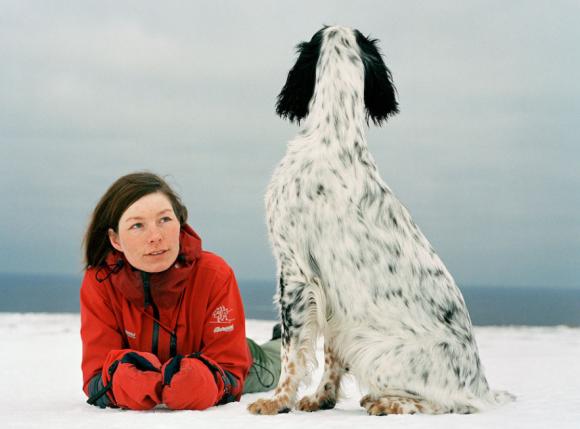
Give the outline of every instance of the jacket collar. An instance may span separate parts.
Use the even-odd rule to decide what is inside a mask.
[[[149,280],[152,300],[158,308],[167,308],[177,306],[182,293],[187,285],[187,280],[196,266],[196,262],[202,255],[201,239],[189,225],[185,224],[181,226],[180,237],[180,252],[174,264],[165,271],[158,273],[149,273],[145,275]],[[108,273],[104,278],[109,278],[114,288],[134,305],[140,308],[146,308],[146,298],[144,289],[142,272],[129,264],[123,253],[113,250],[108,255],[106,259]],[[105,280],[101,278],[99,282]]]

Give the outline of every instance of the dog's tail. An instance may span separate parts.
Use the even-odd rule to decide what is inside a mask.
[[[493,404],[498,406],[506,404],[514,401],[518,398],[516,396],[507,391],[503,391],[495,390],[494,391],[490,391],[490,395],[491,401]]]
[[[516,396],[506,391],[490,390],[485,397],[475,401],[472,405],[478,410],[483,411],[491,409],[507,404],[516,400]]]
[[[443,404],[441,413],[450,413],[469,414],[477,412],[485,412],[509,403],[516,400],[516,396],[506,391],[489,390],[485,395],[478,397],[463,398]]]

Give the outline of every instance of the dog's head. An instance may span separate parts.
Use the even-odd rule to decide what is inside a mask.
[[[377,40],[366,37],[357,30],[348,29],[343,27],[324,27],[315,34],[309,42],[303,42],[297,45],[298,58],[295,64],[288,74],[287,80],[277,99],[276,110],[277,114],[292,121],[299,122],[309,114],[309,104],[314,92],[321,73],[319,61],[326,49],[337,49],[344,52],[344,58],[349,59],[354,65],[357,59],[361,61],[364,67],[364,102],[367,116],[378,126],[390,116],[398,113],[398,103],[396,99],[396,90],[393,84],[391,73],[383,61],[382,56],[377,46]],[[340,67],[340,61],[335,66]],[[354,47],[351,41],[355,41]]]

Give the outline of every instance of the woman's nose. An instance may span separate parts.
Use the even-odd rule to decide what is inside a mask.
[[[150,232],[148,238],[148,242],[152,243],[155,242],[161,241],[163,237],[160,230],[157,226],[155,226],[150,229]]]

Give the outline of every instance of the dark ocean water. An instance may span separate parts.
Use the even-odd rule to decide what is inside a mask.
[[[515,325],[548,326],[559,325],[580,326],[580,289],[504,287],[476,287],[462,286],[461,289],[468,307],[474,325]],[[81,276],[67,275],[41,275],[0,273],[0,312],[64,312],[77,313],[79,309],[79,289]],[[275,291],[275,281],[256,281],[238,280],[243,299],[247,318],[273,320],[277,319],[276,311],[272,302]]]

